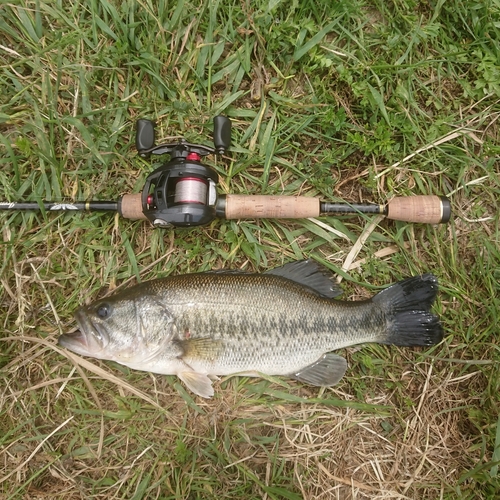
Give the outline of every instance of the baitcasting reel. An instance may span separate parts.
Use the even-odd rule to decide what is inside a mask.
[[[141,119],[137,121],[136,144],[139,155],[144,158],[154,155],[170,154],[170,160],[152,172],[147,178],[141,196],[142,213],[157,227],[182,227],[202,225],[211,222],[216,216],[216,211],[218,174],[215,170],[201,162],[203,157],[213,153],[222,154],[229,148],[231,140],[231,121],[226,117],[219,115],[214,118],[214,128],[213,137],[215,149],[204,145],[187,143],[184,139],[174,144],[155,145],[155,124],[151,120]]]

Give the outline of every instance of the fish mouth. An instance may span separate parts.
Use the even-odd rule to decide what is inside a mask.
[[[87,337],[83,332],[79,329],[72,332],[65,333],[61,335],[58,339],[58,345],[67,348],[71,350],[84,349],[87,353],[88,346]]]
[[[78,328],[74,331],[62,334],[58,339],[58,345],[68,349],[78,354],[85,355],[89,355],[94,357],[98,357],[97,355],[104,347],[103,339],[108,337],[99,330],[96,327],[80,308],[75,314],[75,318],[78,325]]]

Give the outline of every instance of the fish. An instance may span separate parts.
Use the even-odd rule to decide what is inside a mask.
[[[133,369],[168,375],[176,375],[193,393],[207,399],[214,395],[213,382],[224,376],[285,376],[313,386],[332,386],[338,383],[347,370],[347,360],[333,351],[358,344],[375,343],[402,346],[433,346],[443,339],[443,329],[438,316],[430,312],[438,291],[438,279],[431,273],[411,277],[391,285],[367,300],[345,301],[337,298],[343,292],[327,269],[312,259],[291,262],[263,273],[242,272],[237,270],[213,271],[171,276],[146,281],[77,309],[74,315],[79,328],[59,336],[58,344],[80,355],[117,362]]]

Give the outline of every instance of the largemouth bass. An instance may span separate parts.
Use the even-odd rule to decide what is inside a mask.
[[[347,368],[346,359],[330,351],[362,343],[373,342],[403,346],[429,346],[439,342],[443,335],[439,319],[429,311],[438,291],[437,279],[431,274],[413,277],[392,285],[368,300],[356,301],[342,301],[334,298],[342,292],[331,280],[325,269],[313,260],[290,263],[262,274],[227,271],[218,271],[174,276],[148,281],[78,309],[75,315],[80,330],[60,336],[59,344],[79,354],[117,362],[131,368],[161,374],[177,375],[194,394],[208,398],[215,393],[211,382],[219,376],[235,375],[256,376],[260,374],[288,376],[316,386],[332,386],[341,379]]]

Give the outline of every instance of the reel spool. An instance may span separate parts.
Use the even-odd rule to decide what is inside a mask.
[[[178,180],[175,187],[174,201],[174,205],[180,205],[190,203],[207,204],[208,183],[203,179],[192,177],[186,177]]]

